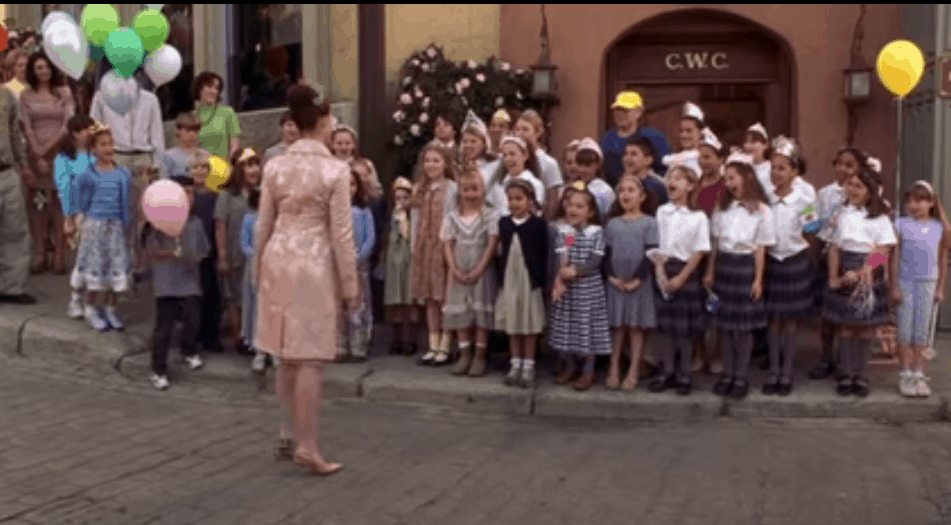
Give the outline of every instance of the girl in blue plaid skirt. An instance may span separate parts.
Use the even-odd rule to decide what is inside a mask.
[[[712,250],[703,285],[708,289],[713,288],[720,300],[720,304],[714,315],[721,331],[724,370],[714,389],[714,393],[740,399],[747,395],[749,389],[748,372],[753,343],[753,331],[767,327],[767,314],[763,299],[766,248],[776,243],[772,214],[761,186],[757,180],[751,158],[737,154],[728,161],[724,178],[726,190],[722,195],[712,218],[712,227],[716,248]]]

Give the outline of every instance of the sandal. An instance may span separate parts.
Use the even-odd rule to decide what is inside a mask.
[[[339,463],[327,463],[327,466],[319,465],[310,458],[306,458],[298,453],[294,453],[293,458],[294,463],[308,470],[314,474],[320,476],[329,476],[338,472],[343,468],[343,465]]]
[[[732,377],[726,375],[722,375],[719,380],[715,385],[713,389],[714,394],[721,396],[727,395],[732,387],[734,381]]]
[[[621,382],[617,374],[609,375],[609,376],[605,383],[605,387],[610,390],[617,390],[621,387]]]
[[[869,383],[867,379],[857,377],[852,380],[852,391],[857,397],[864,398],[869,395]]]
[[[622,382],[621,387],[622,391],[630,392],[636,390],[638,383],[638,378],[635,374],[634,376],[628,377]]]
[[[853,385],[851,380],[847,378],[843,378],[838,381],[836,388],[836,392],[841,396],[848,396],[852,394],[853,389]]]
[[[430,351],[425,354],[419,357],[416,361],[417,365],[424,366],[428,366],[432,365],[434,360],[436,356],[435,352]]]
[[[784,397],[789,395],[792,391],[793,387],[793,382],[791,377],[783,375],[779,379],[779,381],[776,389],[776,393],[780,396]]]
[[[772,395],[777,393],[779,386],[779,377],[771,374],[767,380],[764,384],[762,388],[762,393],[765,395]]]

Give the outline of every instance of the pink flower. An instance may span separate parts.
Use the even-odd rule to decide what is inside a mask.
[[[424,112],[420,114],[418,119],[420,124],[425,124],[429,119],[429,117],[427,113]]]
[[[500,96],[495,99],[495,103],[496,107],[502,107],[504,104],[504,98]]]
[[[403,144],[403,140],[401,136],[397,135],[396,135],[393,140],[394,144],[398,146],[402,145]]]
[[[460,80],[460,85],[465,89],[471,86],[471,81],[467,78],[465,77]]]
[[[477,63],[473,60],[468,60],[466,64],[469,69],[474,69],[477,67]]]
[[[511,69],[511,65],[507,62],[502,62],[501,66],[500,67],[502,71],[508,71]]]
[[[393,114],[393,118],[395,122],[399,123],[400,122],[405,118],[405,114],[402,110],[398,110]]]
[[[429,72],[430,70],[430,65],[427,63],[425,63],[421,65],[421,70],[425,72]]]
[[[408,93],[403,93],[400,97],[400,102],[405,105],[411,104],[412,102],[412,96]]]
[[[430,45],[427,49],[426,51],[426,55],[431,59],[435,58],[438,54],[438,50],[434,46]]]
[[[422,101],[422,108],[427,110],[430,104],[430,97],[426,96]]]
[[[409,76],[403,77],[402,84],[404,88],[409,86],[412,82],[412,78]]]
[[[418,59],[415,58],[411,60],[411,64],[413,67],[417,67],[420,66],[421,61]]]
[[[571,247],[575,242],[575,238],[573,234],[568,234],[565,239],[565,243],[566,247]]]
[[[418,87],[416,87],[414,91],[414,94],[415,98],[419,99],[423,98],[424,94],[420,88]]]
[[[410,133],[414,136],[419,136],[420,134],[420,126],[417,124],[412,124],[410,127]]]
[[[475,78],[476,78],[477,81],[481,83],[484,83],[486,79],[485,75],[481,73],[478,73]]]

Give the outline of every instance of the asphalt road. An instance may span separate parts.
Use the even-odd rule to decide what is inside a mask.
[[[190,384],[163,393],[151,391],[145,382],[130,383],[120,378],[77,377],[5,357],[0,360],[0,524],[238,525],[301,524],[379,525],[402,524],[595,524],[634,523],[641,525],[839,524],[924,525],[951,524],[951,427],[945,424],[886,426],[847,420],[805,420],[746,423],[724,421],[672,426],[468,414],[440,408],[370,404],[359,401],[328,402],[322,417],[324,453],[346,467],[339,475],[317,479],[288,463],[276,463],[269,453],[276,439],[277,404],[273,397],[249,392],[227,392]]]

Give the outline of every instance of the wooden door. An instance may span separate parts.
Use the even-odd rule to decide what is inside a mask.
[[[672,151],[680,151],[678,135],[683,105],[687,101],[699,102],[700,96],[700,86],[694,85],[640,86],[632,84],[619,85],[618,92],[624,89],[631,89],[640,93],[643,98],[646,108],[643,120],[643,125],[657,129],[664,134]]]

